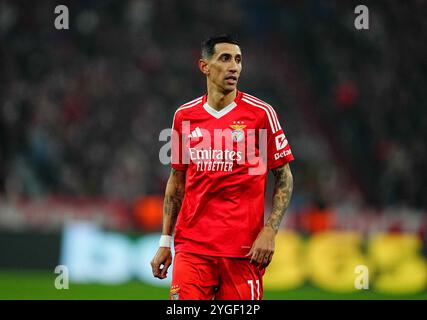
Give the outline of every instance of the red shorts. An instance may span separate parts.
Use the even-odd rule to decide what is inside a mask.
[[[230,258],[207,256],[183,252],[178,252],[174,258],[170,296],[171,300],[232,300],[261,300],[263,295],[263,285],[262,278],[266,269],[261,269],[250,263],[250,259],[236,258]]]

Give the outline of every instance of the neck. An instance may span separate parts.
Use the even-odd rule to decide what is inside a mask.
[[[237,93],[237,89],[232,90],[234,91],[227,92],[223,92],[218,90],[214,90],[208,86],[208,92],[207,101],[208,105],[215,109],[215,110],[219,111],[225,107],[226,106],[233,102],[236,97]]]

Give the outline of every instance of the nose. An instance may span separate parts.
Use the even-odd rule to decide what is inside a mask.
[[[238,70],[238,63],[237,65],[236,61],[232,60],[230,64],[229,65],[228,71],[234,73],[236,73]]]

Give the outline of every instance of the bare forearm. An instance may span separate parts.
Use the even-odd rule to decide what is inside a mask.
[[[182,202],[182,199],[169,195],[165,195],[163,210],[163,225],[162,234],[167,235],[172,235],[181,206]]]
[[[172,235],[173,233],[178,215],[181,208],[185,192],[185,173],[181,171],[177,171],[172,169],[170,178],[169,178],[166,189],[163,207],[163,225],[162,234],[167,235]]]
[[[273,197],[272,211],[267,220],[266,225],[267,227],[271,227],[273,230],[277,232],[280,226],[282,220],[287,209],[289,205],[293,189],[293,178],[292,174],[290,170],[289,163],[283,166],[272,170],[275,178],[275,185]]]

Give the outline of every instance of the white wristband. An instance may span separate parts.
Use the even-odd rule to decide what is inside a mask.
[[[166,247],[170,248],[172,244],[172,236],[168,235],[162,235],[160,238],[159,243],[159,247]]]

